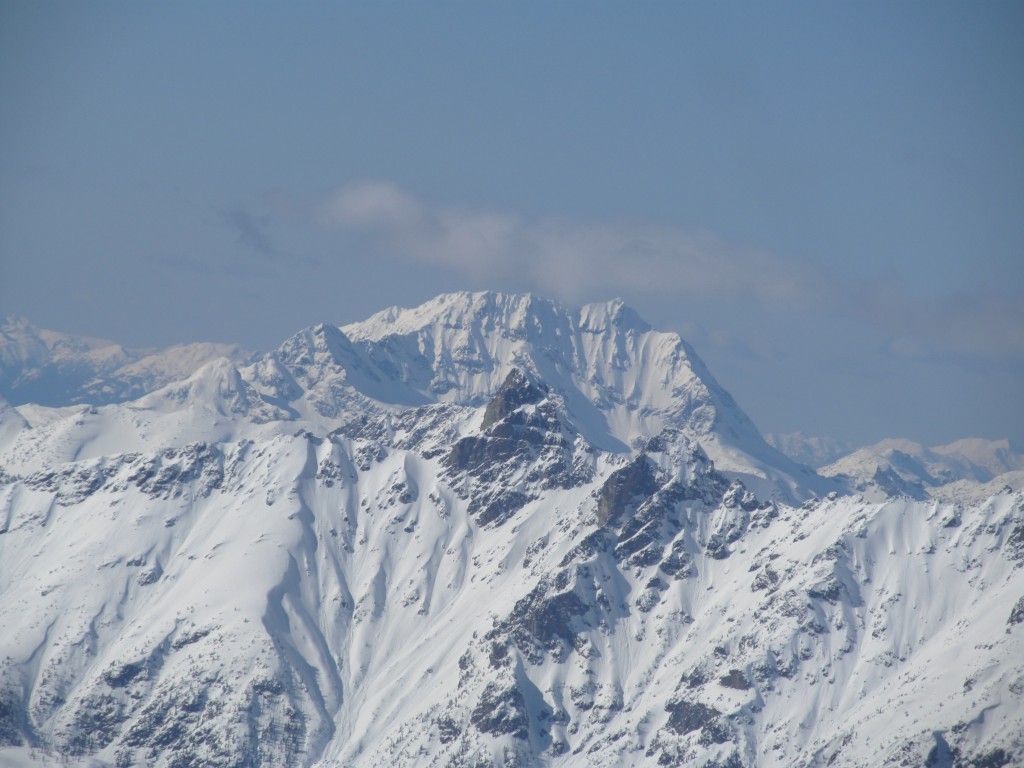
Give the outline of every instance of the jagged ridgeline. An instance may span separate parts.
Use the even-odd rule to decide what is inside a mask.
[[[746,416],[678,336],[653,330],[619,301],[570,310],[532,296],[447,294],[413,310],[392,309],[347,327],[317,326],[295,335],[273,353],[201,360],[175,380],[154,359],[125,387],[101,342],[58,347],[67,392],[42,405],[25,402],[27,372],[0,418],[0,765],[221,766],[999,766],[1024,764],[1024,495],[1006,491],[975,504],[894,498],[871,504],[769,448]],[[108,359],[92,385],[71,388],[68,367]],[[24,341],[16,358],[46,378],[45,353]]]

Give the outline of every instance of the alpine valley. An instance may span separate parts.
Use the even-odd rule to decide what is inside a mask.
[[[833,462],[822,475],[771,447],[684,340],[653,329],[619,301],[571,309],[529,295],[445,294],[415,309],[389,309],[354,325],[308,327],[265,355],[216,344],[141,351],[6,322],[0,342],[0,689],[0,764],[199,768],[399,766],[913,766],[989,768],[1024,765],[1024,493],[992,478],[1024,470],[1008,443],[998,456],[976,442],[945,451],[893,444]]]

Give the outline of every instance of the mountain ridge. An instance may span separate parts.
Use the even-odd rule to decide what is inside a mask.
[[[176,382],[195,375],[225,352],[254,396],[250,403],[259,420],[307,418],[329,422],[343,413],[353,415],[382,407],[408,407],[444,401],[473,405],[490,399],[512,367],[521,367],[554,386],[565,399],[572,418],[596,446],[613,451],[632,451],[666,427],[679,428],[701,441],[722,470],[736,474],[762,494],[777,493],[791,501],[838,490],[838,486],[798,465],[766,443],[750,419],[712,375],[693,348],[676,334],[656,331],[619,299],[572,309],[530,294],[465,293],[444,294],[413,309],[389,308],[360,323],[339,327],[321,323],[298,332],[272,352],[253,355],[232,347],[196,344],[140,355],[109,370],[92,367],[76,393],[58,404],[102,405],[144,399],[165,386],[180,395]],[[13,372],[10,366],[0,378],[0,396],[12,388]],[[35,360],[33,371],[47,371],[48,360]],[[93,340],[91,344],[105,350],[113,343]],[[150,377],[137,375],[149,363]]]
[[[571,323],[583,334],[601,333],[616,325],[634,334],[658,333],[619,298],[573,309],[533,295],[487,292],[443,294],[414,308],[390,307],[344,327],[321,323],[302,330],[272,352],[253,355],[236,345],[200,343],[180,344],[163,349],[129,349],[113,341],[68,335],[39,328],[24,318],[6,317],[0,331],[0,396],[17,406],[33,403],[51,406],[114,404],[142,398],[168,385],[186,379],[220,356],[227,357],[242,375],[251,394],[264,402],[255,406],[259,419],[297,419],[300,415],[291,404],[303,396],[303,388],[280,362],[282,353],[302,337],[308,346],[327,333],[332,337],[338,387],[330,388],[311,405],[327,413],[355,406],[357,410],[373,407],[359,396],[403,408],[453,398],[472,404],[488,399],[512,364],[537,365],[519,355],[481,382],[457,384],[430,369],[426,381],[406,387],[391,368],[398,338],[423,337],[429,326],[462,332],[483,314],[493,327],[507,328],[512,341],[536,343],[543,322],[568,334]],[[932,452],[924,463],[941,471],[941,483],[927,469],[901,474],[884,457],[890,440],[856,449],[848,444],[799,434],[761,436],[751,420],[717,382],[691,346],[674,334],[662,334],[680,344],[681,356],[715,402],[702,430],[719,467],[740,472],[763,493],[780,482],[766,468],[785,467],[781,491],[793,498],[793,488],[811,477],[803,467],[822,471],[828,479],[811,483],[813,493],[820,496],[837,489],[866,493],[879,500],[889,493],[908,493],[917,498],[940,494],[958,498],[983,495],[999,474],[1010,488],[1020,488],[1024,452],[1007,441],[985,441],[974,437],[927,449],[918,445],[909,452],[920,465],[923,450]],[[601,424],[608,416],[595,412],[591,402],[600,396],[591,389],[588,396],[571,398],[581,419],[591,422],[590,438],[620,451],[649,439],[657,429],[638,429],[626,418],[613,425]],[[707,427],[727,412],[731,421],[720,432],[741,434],[740,445]],[[563,391],[571,393],[580,383],[562,377]],[[986,456],[972,458],[963,451],[969,444]]]

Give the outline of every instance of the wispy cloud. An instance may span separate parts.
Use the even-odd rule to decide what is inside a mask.
[[[224,225],[234,233],[237,243],[245,249],[262,257],[273,257],[279,255],[279,251],[272,243],[267,231],[270,223],[270,217],[262,215],[256,215],[240,208],[225,208],[218,211],[219,218]]]
[[[830,284],[815,270],[759,250],[730,244],[710,233],[636,222],[600,223],[557,218],[527,219],[516,214],[427,205],[390,182],[369,181],[343,187],[320,207],[321,221],[330,226],[370,233],[384,239],[397,255],[417,262],[455,269],[472,277],[499,282],[512,279],[570,300],[594,293],[624,291],[689,296],[751,298],[767,305],[783,302],[820,300]]]
[[[398,258],[448,269],[490,285],[517,284],[571,301],[585,297],[623,293],[753,302],[762,307],[840,314],[874,326],[891,338],[890,349],[896,354],[926,355],[953,354],[998,359],[1024,360],[1024,305],[1013,297],[957,295],[928,303],[911,295],[898,280],[884,280],[874,284],[841,282],[814,265],[729,242],[709,232],[636,221],[596,222],[554,217],[531,219],[513,213],[430,205],[388,181],[367,181],[344,186],[318,207],[321,224],[376,237]]]

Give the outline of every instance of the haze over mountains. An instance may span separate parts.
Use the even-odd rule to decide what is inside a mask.
[[[1024,488],[1024,452],[1008,439],[994,440],[971,438],[929,448],[909,440],[889,439],[855,450],[839,441],[806,437],[799,433],[783,435],[767,435],[766,440],[795,460],[813,467],[821,474],[838,480],[851,492],[861,492],[874,499],[903,495],[918,499],[931,498],[984,498],[1005,487],[1016,489]]]
[[[1024,461],[1009,442],[969,441],[932,449],[894,440],[835,459],[829,445],[774,439],[797,459],[833,460],[817,472],[770,445],[683,339],[655,330],[618,301],[571,309],[531,295],[445,294],[415,309],[392,308],[343,328],[323,324],[300,331],[272,352],[252,354],[220,344],[141,352],[6,321],[0,358],[0,690],[0,761],[31,765],[55,754],[83,764],[183,766],[870,765],[998,766],[1024,763]]]
[[[130,350],[114,342],[67,334],[39,328],[24,318],[6,317],[0,329],[0,396],[15,404],[32,403],[48,406],[60,406],[80,403],[103,404],[133,400],[170,382],[184,378],[206,363],[221,357],[236,361],[244,359],[248,355],[236,345],[201,343],[175,345],[164,349]]]

